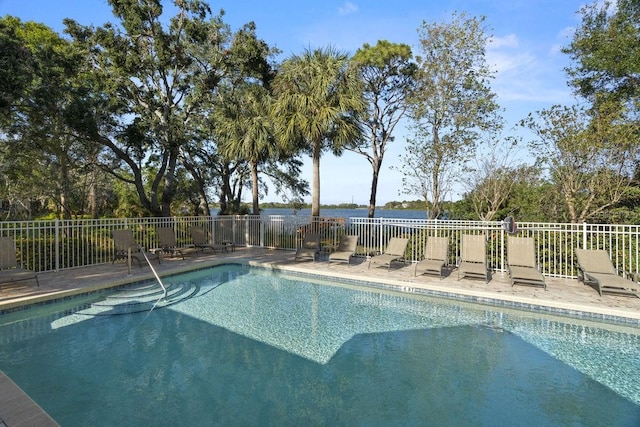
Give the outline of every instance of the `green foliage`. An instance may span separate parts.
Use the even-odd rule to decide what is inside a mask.
[[[247,215],[251,214],[256,215],[260,213],[253,212],[251,206],[240,202],[236,200],[234,200],[227,204],[226,209],[221,209],[218,213],[218,215]]]
[[[347,144],[360,140],[361,132],[357,117],[364,108],[359,82],[348,69],[348,55],[330,48],[307,50],[301,55],[294,55],[283,63],[274,81],[274,86],[276,99],[272,111],[276,126],[276,134],[281,143],[287,145],[296,145],[311,154],[313,165],[312,204],[312,216],[319,216],[320,196],[320,158],[323,151],[330,150],[338,156]]]
[[[407,139],[406,152],[400,170],[404,175],[403,181],[405,193],[418,195],[432,204],[431,217],[436,218],[442,214],[441,203],[447,193],[451,190],[453,178],[463,164],[475,154],[478,142],[484,133],[496,133],[501,129],[502,121],[498,114],[498,106],[495,100],[496,96],[489,87],[489,81],[494,74],[485,62],[485,47],[488,37],[483,26],[483,19],[468,18],[463,14],[454,14],[449,23],[423,23],[419,29],[420,45],[422,56],[417,57],[418,69],[416,75],[416,86],[411,97],[410,117],[413,123],[414,136]]]
[[[319,158],[326,152],[340,153],[347,148],[366,157],[373,167],[369,215],[373,217],[378,176],[386,149],[398,120],[410,111],[413,134],[408,139],[402,169],[406,194],[419,195],[420,201],[389,202],[384,208],[428,210],[435,216],[457,219],[502,218],[511,214],[524,221],[582,221],[639,223],[638,159],[640,135],[638,124],[640,53],[640,1],[595,2],[581,10],[582,21],[565,53],[570,54],[569,83],[588,103],[584,108],[553,106],[522,121],[538,136],[528,148],[539,157],[535,167],[504,164],[475,179],[465,171],[469,159],[478,152],[480,141],[494,140],[502,126],[496,99],[489,86],[493,76],[484,59],[487,37],[483,19],[455,13],[449,22],[422,23],[418,31],[420,56],[413,60],[411,47],[381,39],[376,45],[364,44],[352,58],[331,48],[310,50],[275,65],[273,55],[279,52],[257,38],[255,24],[245,24],[235,33],[200,0],[173,1],[179,13],[166,17],[162,0],[126,1],[109,0],[116,22],[93,28],[65,19],[67,39],[44,25],[8,16],[0,19],[0,198],[3,219],[55,218],[187,214],[207,214],[211,198],[218,197],[223,213],[258,212],[257,198],[267,194],[266,180],[271,180],[289,207],[301,208],[310,186],[300,179],[300,152],[308,152],[314,161],[313,212],[319,213]],[[462,200],[451,203],[444,200],[458,175],[471,184]],[[252,188],[253,209],[241,203],[243,188]],[[324,208],[352,208],[356,205],[345,203]]]
[[[3,128],[11,123],[10,114],[16,103],[22,96],[33,77],[33,70],[34,64],[31,51],[25,43],[20,34],[20,20],[8,16],[4,18],[0,18],[0,124]]]
[[[228,31],[219,18],[210,17],[210,8],[200,1],[190,0],[175,2],[178,12],[165,24],[161,1],[148,0],[141,2],[110,1],[114,15],[121,21],[119,26],[107,24],[94,30],[67,20],[67,29],[77,44],[85,49],[86,65],[90,71],[95,90],[104,95],[96,100],[102,108],[96,109],[92,129],[79,125],[75,131],[88,137],[89,133],[108,151],[111,162],[102,164],[103,168],[119,180],[132,183],[143,207],[154,215],[170,215],[172,202],[177,191],[176,175],[181,152],[186,151],[196,128],[190,123],[207,114],[203,107],[212,81],[218,81],[224,69],[224,45]],[[124,168],[131,172],[127,176],[119,173]],[[155,171],[151,177],[146,174],[149,170]]]
[[[400,210],[404,209],[411,210],[425,210],[426,206],[424,200],[404,201],[391,201],[386,203],[383,207],[385,209],[389,209]]]
[[[630,193],[640,146],[637,141],[638,123],[626,123],[623,118],[624,112],[610,104],[600,104],[597,110],[586,111],[576,106],[569,107],[555,106],[530,116],[522,123],[535,133],[538,139],[530,143],[531,151],[537,154],[539,163],[547,167],[551,179],[562,196],[564,207],[568,220],[572,222],[583,222],[622,202]]]
[[[221,105],[218,109],[218,120],[217,133],[220,137],[218,147],[223,157],[239,161],[248,161],[251,174],[251,182],[253,205],[253,213],[258,215],[259,209],[258,202],[259,198],[258,175],[258,166],[269,159],[279,157],[280,149],[274,136],[273,123],[268,113],[271,107],[271,97],[267,90],[259,84],[240,84],[223,92]]]
[[[62,217],[69,218],[73,215],[82,214],[96,204],[89,201],[90,193],[97,198],[96,168],[91,165],[91,160],[95,158],[97,151],[91,144],[74,134],[72,128],[76,122],[81,100],[85,93],[81,55],[74,45],[44,25],[31,22],[22,23],[19,19],[9,17],[0,21],[0,28],[11,29],[13,46],[19,45],[23,54],[13,59],[14,67],[21,68],[24,73],[19,82],[9,82],[15,90],[12,95],[14,103],[7,114],[8,122],[0,122],[3,139],[0,143],[0,153],[3,175],[7,180],[5,198],[13,204],[30,204],[25,200],[46,199]],[[22,200],[11,196],[12,191],[23,196]]]
[[[365,113],[359,116],[360,125],[366,132],[365,138],[359,143],[348,149],[365,157],[372,167],[372,180],[368,215],[371,219],[375,215],[376,197],[380,171],[387,148],[387,144],[394,140],[393,133],[396,126],[405,114],[408,106],[407,101],[414,85],[414,75],[416,71],[416,65],[411,61],[412,57],[411,49],[408,45],[391,43],[385,40],[380,40],[375,46],[365,45],[357,51],[351,60],[350,65],[356,69],[356,73],[362,83],[364,100],[367,106]]]
[[[567,69],[571,84],[577,92],[595,105],[602,101],[616,103],[636,112],[639,106],[640,84],[638,77],[640,70],[640,4],[637,0],[620,0],[616,1],[595,2],[582,8],[582,24],[576,29],[571,44],[562,51],[569,54],[573,62]]]

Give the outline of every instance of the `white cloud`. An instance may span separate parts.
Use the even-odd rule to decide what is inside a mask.
[[[516,53],[510,52],[511,53],[504,52],[492,51],[487,53],[486,58],[489,65],[499,74],[503,74],[510,71],[527,69],[530,70],[535,63],[536,59],[532,54],[525,52]]]
[[[488,64],[496,73],[496,77],[492,84],[493,89],[497,94],[503,106],[530,102],[538,104],[546,104],[565,103],[570,94],[562,79],[562,75],[557,72],[562,70],[561,57],[554,55],[541,55],[534,49],[523,47],[515,35],[509,35],[504,37],[492,39],[487,45],[486,59]],[[558,49],[558,44],[551,48],[552,52]]]
[[[344,3],[344,5],[338,8],[338,11],[340,15],[347,15],[356,12],[358,9],[357,5],[354,4],[348,1]]]
[[[518,47],[519,43],[517,36],[513,34],[510,34],[504,37],[491,37],[487,44],[487,49],[497,49],[505,47]]]

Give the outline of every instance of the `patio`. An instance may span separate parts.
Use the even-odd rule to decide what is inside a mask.
[[[389,272],[386,268],[369,268],[366,258],[353,258],[351,265],[318,261],[294,262],[295,251],[285,250],[239,247],[235,251],[215,254],[205,251],[195,251],[185,256],[184,260],[180,257],[165,257],[161,265],[154,261],[153,265],[160,276],[226,263],[239,263],[296,272],[315,274],[339,279],[360,280],[382,284],[400,291],[411,292],[422,290],[453,296],[457,295],[477,301],[491,301],[525,307],[548,307],[553,311],[594,313],[598,317],[620,317],[633,324],[640,323],[640,299],[631,296],[606,294],[602,296],[593,288],[573,279],[547,278],[547,291],[540,287],[516,285],[512,287],[506,272],[494,272],[489,283],[475,279],[458,279],[455,267],[449,268],[442,281],[436,276],[426,275],[415,277],[413,265],[395,264]],[[0,313],[24,305],[88,292],[153,278],[153,274],[148,266],[139,267],[134,263],[129,276],[125,261],[118,261],[114,264],[108,263],[39,274],[40,288],[29,282],[3,287],[0,293]]]

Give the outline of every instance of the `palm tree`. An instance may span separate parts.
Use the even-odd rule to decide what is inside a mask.
[[[276,97],[272,111],[276,125],[276,135],[280,140],[301,144],[301,149],[310,152],[313,162],[312,203],[311,215],[315,217],[319,216],[320,196],[320,158],[323,151],[330,148],[335,155],[340,155],[345,145],[357,143],[363,135],[356,116],[365,108],[359,82],[348,70],[348,56],[331,48],[312,50],[307,49],[301,56],[294,55],[284,62],[274,81],[274,90]]]
[[[254,215],[259,215],[258,166],[269,158],[275,158],[280,151],[273,135],[273,125],[269,115],[271,99],[270,94],[263,86],[256,84],[247,84],[231,89],[223,104],[224,107],[218,110],[220,114],[217,131],[221,137],[219,145],[219,149],[222,155],[229,159],[240,160],[246,160],[250,166],[252,189],[252,210]]]

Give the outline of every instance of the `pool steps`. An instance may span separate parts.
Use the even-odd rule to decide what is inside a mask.
[[[93,303],[87,308],[77,311],[76,314],[87,316],[108,315],[117,315],[149,311],[153,308],[165,307],[193,297],[198,293],[200,289],[197,285],[187,282],[188,283],[170,284],[166,289],[166,294],[155,285],[139,285],[132,288],[127,288],[114,291],[101,300]]]

